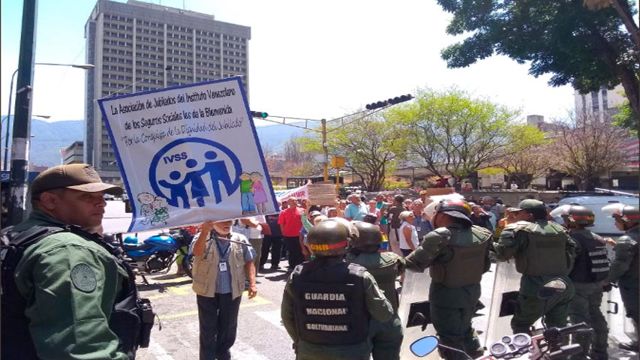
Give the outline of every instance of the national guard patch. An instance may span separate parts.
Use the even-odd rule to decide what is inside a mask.
[[[74,286],[79,290],[88,293],[93,292],[96,288],[97,284],[96,275],[93,269],[86,264],[82,263],[81,264],[75,265],[71,271],[71,280]]]

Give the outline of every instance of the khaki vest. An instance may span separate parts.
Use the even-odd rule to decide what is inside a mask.
[[[525,250],[515,255],[516,269],[523,274],[533,276],[551,276],[568,275],[570,266],[566,251],[568,236],[561,226],[550,222],[542,222],[540,223],[531,223],[519,231],[527,231],[528,244]]]
[[[461,287],[480,283],[483,274],[486,270],[487,261],[487,250],[490,243],[491,235],[489,232],[480,231],[474,227],[470,230],[475,241],[469,246],[463,246],[451,244],[446,245],[451,249],[453,254],[452,258],[446,263],[434,263],[430,268],[430,274],[434,282],[441,283],[445,286],[451,288]]]
[[[203,256],[194,256],[193,269],[192,268],[193,280],[192,289],[196,294],[207,297],[215,297],[216,284],[219,268],[219,261],[220,255],[213,236],[210,237],[207,242]],[[234,299],[242,295],[245,287],[245,280],[246,276],[244,268],[245,264],[242,245],[232,242],[230,245],[228,261],[228,270],[231,274],[231,280],[232,298]],[[249,244],[242,234],[232,233],[231,240],[246,242],[248,246]]]

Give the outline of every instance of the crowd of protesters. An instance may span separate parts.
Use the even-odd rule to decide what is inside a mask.
[[[260,222],[262,238],[261,246],[254,246],[260,257],[257,267],[259,272],[280,270],[280,262],[283,258],[288,260],[290,270],[310,257],[310,252],[305,242],[306,232],[319,221],[329,218],[343,218],[350,221],[365,221],[379,226],[383,234],[384,242],[382,249],[388,249],[400,255],[407,255],[417,247],[421,239],[434,228],[424,211],[430,200],[424,196],[407,197],[403,195],[379,193],[367,196],[354,192],[343,199],[338,198],[333,206],[312,204],[306,199],[289,198],[278,204],[280,211],[277,215],[258,216],[254,222]],[[497,236],[505,225],[511,221],[509,207],[499,198],[487,196],[475,200],[473,196],[467,196],[466,200],[472,208],[471,220],[473,224],[487,229]],[[251,239],[252,245],[256,241]]]

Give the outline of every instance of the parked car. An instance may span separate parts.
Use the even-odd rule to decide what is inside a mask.
[[[592,231],[603,236],[621,236],[623,233],[615,227],[613,219],[601,210],[605,205],[612,203],[622,203],[626,205],[632,205],[637,207],[640,199],[636,196],[616,195],[602,194],[604,195],[593,194],[588,195],[582,195],[570,196],[560,199],[557,206],[568,204],[573,204],[585,206],[593,211],[595,215],[595,221],[593,227],[588,228]],[[563,223],[562,218],[555,218],[556,222]]]

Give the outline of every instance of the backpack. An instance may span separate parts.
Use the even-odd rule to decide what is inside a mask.
[[[122,258],[118,249],[100,240],[97,235],[88,233],[78,227],[68,225],[63,227],[59,226],[34,226],[27,230],[21,232],[15,231],[13,226],[0,230],[0,242],[1,290],[2,348],[1,358],[6,360],[15,359],[38,359],[29,330],[29,322],[25,315],[26,301],[20,294],[17,288],[14,277],[16,268],[26,249],[48,236],[61,232],[71,232],[89,241],[93,241],[104,248],[117,259],[119,265],[125,268],[129,276],[129,280],[125,287],[119,293],[108,325],[118,337],[120,341],[119,351],[126,352],[132,360],[138,347],[148,347],[155,316],[150,301],[139,297],[135,285],[135,277],[130,267]]]

